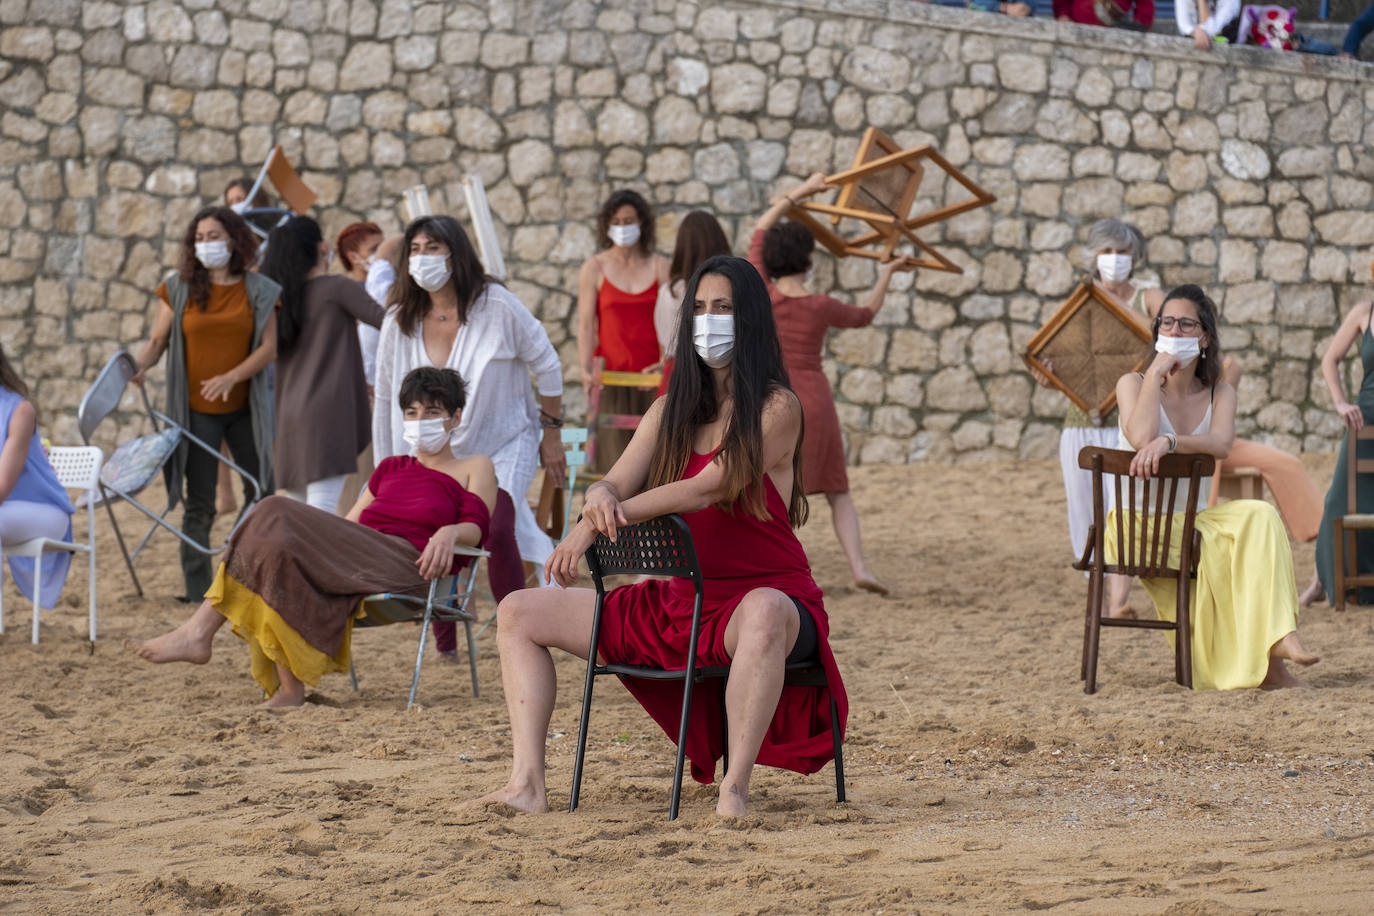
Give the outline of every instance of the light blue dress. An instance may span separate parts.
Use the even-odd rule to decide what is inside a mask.
[[[31,439],[25,464],[13,489],[5,501],[33,502],[55,506],[70,516],[75,511],[64,487],[59,483],[43,449],[40,436],[35,433]],[[54,606],[68,575],[72,555],[65,552],[44,554],[41,562],[42,608],[50,608]],[[34,562],[31,558],[8,556],[10,571],[19,590],[31,601],[34,593]],[[25,399],[16,392],[0,386],[0,443],[7,440],[11,420],[18,406]],[[63,537],[70,542],[72,535],[70,519]]]

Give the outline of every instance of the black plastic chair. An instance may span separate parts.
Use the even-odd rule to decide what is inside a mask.
[[[689,528],[679,515],[674,514],[619,528],[615,543],[600,535],[585,554],[596,589],[596,597],[569,809],[574,812],[578,805],[594,679],[599,676],[608,675],[683,682],[683,700],[668,820],[677,819],[685,760],[685,750],[694,684],[710,678],[728,678],[730,666],[698,667],[696,662],[703,600],[703,579]],[[613,575],[649,575],[687,578],[694,586],[693,618],[685,669],[674,670],[619,664],[597,664],[600,629],[606,593],[604,578]],[[828,686],[825,671],[817,659],[786,665],[784,686]],[[830,701],[837,801],[845,802],[842,742],[837,705],[832,694]],[[721,694],[724,764],[728,770],[728,726]]]

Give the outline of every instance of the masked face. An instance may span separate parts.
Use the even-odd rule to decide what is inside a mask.
[[[446,426],[446,420],[442,418],[415,420],[408,419],[403,421],[403,438],[414,453],[431,455],[439,453],[448,446],[451,432]]]
[[[1157,352],[1169,354],[1178,359],[1182,368],[1189,366],[1198,358],[1200,351],[1200,339],[1196,337],[1176,337],[1160,335],[1156,341],[1155,348]]]
[[[1130,276],[1132,268],[1132,260],[1130,255],[1124,254],[1099,254],[1096,260],[1099,275],[1105,283],[1119,283],[1124,281]]]
[[[448,281],[451,275],[446,255],[432,255],[416,254],[409,257],[409,273],[412,278],[420,287],[428,292],[435,292],[444,286]]]
[[[630,247],[637,243],[641,234],[639,225],[635,223],[626,225],[612,225],[608,227],[608,235],[613,244],[618,247]]]
[[[229,205],[229,208],[234,212],[241,215],[248,210],[248,203],[246,200],[242,200]]]
[[[726,314],[701,314],[693,316],[693,341],[696,352],[710,368],[720,368],[729,364],[732,358],[735,342],[734,316]]]
[[[227,241],[219,240],[218,241],[196,242],[194,247],[197,260],[206,268],[211,270],[225,267],[230,262],[231,254]]]

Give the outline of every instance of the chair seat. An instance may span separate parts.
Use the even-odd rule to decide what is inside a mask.
[[[119,445],[101,469],[100,480],[106,487],[128,495],[137,495],[151,483],[180,442],[180,432],[172,427],[159,432],[146,435]],[[84,507],[86,498],[84,493],[77,503],[78,508]],[[102,500],[98,492],[94,503],[99,504]]]
[[[4,555],[32,558],[37,558],[44,553],[65,552],[90,552],[90,545],[73,543],[41,537],[9,545],[4,546]]]
[[[1374,529],[1374,514],[1351,514],[1340,517],[1342,524],[1346,529],[1357,530],[1369,530]]]

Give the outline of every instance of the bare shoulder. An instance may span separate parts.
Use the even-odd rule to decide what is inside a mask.
[[[1135,393],[1139,391],[1144,378],[1139,374],[1134,372],[1130,372],[1121,376],[1118,380],[1116,387],[1119,396],[1121,392],[1128,392]]]
[[[778,387],[771,392],[765,402],[763,410],[764,418],[784,422],[798,422],[803,414],[799,398],[790,388]]]
[[[1164,302],[1165,293],[1162,287],[1152,287],[1145,290],[1142,297],[1146,310],[1151,318],[1157,316]]]
[[[1371,314],[1371,309],[1374,304],[1368,301],[1355,304],[1348,313],[1345,319],[1345,323],[1353,327],[1357,327],[1363,329],[1368,326],[1369,321]]]
[[[480,479],[494,478],[495,474],[494,465],[490,457],[483,455],[474,455],[458,460],[454,466],[455,475],[461,483],[465,479]]]
[[[1216,381],[1214,392],[1216,398],[1227,398],[1235,401],[1237,395],[1236,388],[1231,384],[1223,379]]]

